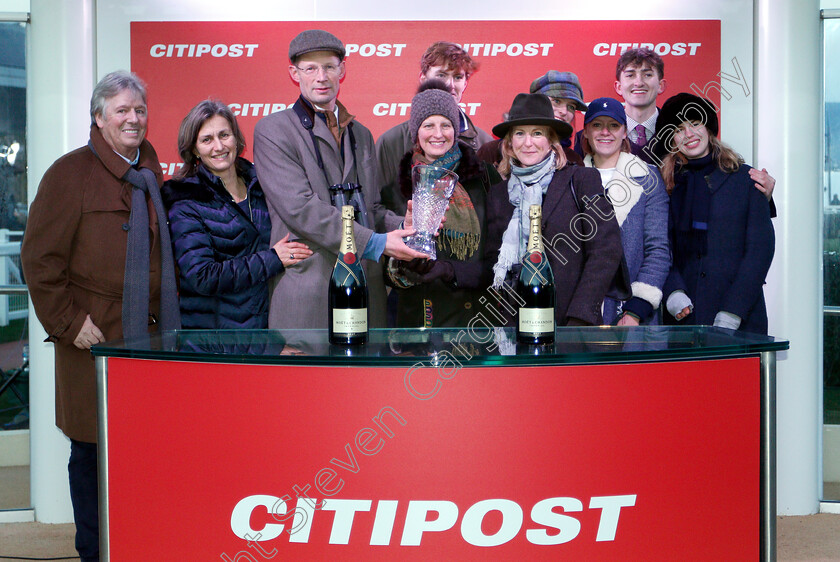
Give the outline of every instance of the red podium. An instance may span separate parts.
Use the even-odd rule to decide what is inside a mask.
[[[176,332],[143,341],[95,346],[100,384],[100,493],[103,560],[559,560],[770,560],[775,558],[775,521],[773,429],[774,353],[788,344],[769,338],[700,327],[559,330],[553,347],[517,349],[506,331],[406,330],[372,332],[370,344],[356,349],[329,347],[325,332]]]

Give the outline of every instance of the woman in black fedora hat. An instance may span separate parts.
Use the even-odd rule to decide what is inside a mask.
[[[488,236],[485,263],[495,288],[516,284],[521,261],[526,251],[530,224],[528,212],[531,205],[542,205],[542,232],[545,250],[554,275],[556,294],[555,317],[557,326],[602,324],[602,302],[621,260],[622,252],[620,233],[611,205],[604,196],[599,174],[596,170],[567,164],[560,141],[573,133],[570,125],[554,118],[551,102],[544,94],[517,94],[509,113],[509,120],[494,127],[492,132],[502,139],[502,159],[498,171],[510,178],[490,188],[487,203]]]

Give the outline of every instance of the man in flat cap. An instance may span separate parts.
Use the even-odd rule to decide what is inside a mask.
[[[583,100],[583,94],[579,79],[575,73],[554,70],[550,70],[544,75],[534,80],[530,87],[530,93],[542,93],[550,98],[555,118],[567,122],[574,128],[576,111],[586,111],[587,107]],[[582,164],[579,158],[570,156],[572,145],[572,138],[561,140],[561,144],[570,162]],[[581,130],[575,136],[575,146],[580,143]]]
[[[321,30],[305,30],[292,40],[289,49],[289,74],[300,87],[300,96],[292,108],[265,117],[257,123],[254,134],[254,153],[257,172],[268,202],[272,225],[271,244],[287,235],[304,243],[314,252],[311,257],[290,267],[272,282],[269,317],[269,328],[328,328],[328,282],[338,254],[342,232],[341,210],[335,206],[343,199],[356,205],[355,243],[364,260],[369,292],[369,327],[385,327],[385,291],[382,272],[378,261],[382,254],[405,260],[426,256],[407,247],[401,239],[413,231],[399,229],[403,218],[388,211],[381,205],[372,135],[337,99],[341,80],[345,77],[344,44],[331,33]]]

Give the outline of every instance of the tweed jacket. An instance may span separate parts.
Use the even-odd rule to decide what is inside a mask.
[[[674,260],[664,291],[666,297],[676,290],[683,290],[692,301],[694,312],[682,320],[680,324],[712,325],[718,312],[725,311],[741,317],[740,331],[766,334],[768,327],[767,311],[763,291],[763,285],[774,255],[775,236],[770,214],[770,206],[765,196],[754,187],[754,183],[749,176],[749,166],[742,164],[737,172],[729,174],[718,168],[705,178],[711,192],[708,223],[706,255],[680,255],[680,246],[672,241]],[[671,206],[674,222],[682,215],[676,199],[672,194]],[[675,319],[666,313],[669,323],[675,323]],[[672,239],[677,233],[672,226]]]
[[[406,153],[412,151],[414,147],[411,137],[410,122],[405,121],[384,132],[376,141],[376,157],[382,182],[381,187],[381,195],[383,206],[399,214],[404,214],[407,206],[407,199],[401,191],[398,173],[400,161]],[[474,125],[470,119],[462,112],[467,124],[467,129],[459,133],[458,139],[459,143],[476,151],[485,143],[494,140],[492,136]]]
[[[122,300],[132,185],[121,179],[131,166],[106,143],[97,126],[93,125],[89,135],[98,157],[86,146],[75,150],[58,159],[45,173],[31,207],[21,250],[21,261],[35,312],[55,346],[56,424],[69,438],[91,443],[97,440],[96,386],[94,361],[89,351],[76,348],[73,343],[88,314],[108,341],[122,338]],[[150,235],[150,310],[156,315],[159,311],[161,265],[158,218],[147,194]],[[152,145],[145,140],[140,147],[139,166],[151,169],[162,184],[161,166]]]
[[[596,170],[568,164],[563,169],[556,170],[543,199],[542,230],[544,245],[553,273],[556,293],[555,317],[558,326],[565,326],[571,317],[594,326],[602,323],[602,302],[620,262],[622,254],[620,231],[608,200],[604,196],[599,174]],[[497,262],[503,236],[514,210],[508,195],[508,179],[491,187],[487,203],[488,237],[485,254],[485,271],[492,278],[492,267]],[[583,211],[582,216],[578,216],[578,211],[570,187],[572,181]]]
[[[254,151],[257,173],[268,203],[272,227],[270,245],[274,244],[289,232],[292,240],[304,242],[313,252],[312,256],[286,269],[283,275],[273,279],[270,286],[269,327],[274,329],[291,328],[328,328],[328,284],[339,250],[342,231],[341,212],[330,203],[329,185],[353,182],[361,185],[368,212],[376,231],[382,233],[398,228],[403,218],[387,211],[380,203],[379,183],[371,132],[357,121],[350,122],[356,146],[354,152],[348,129],[343,129],[340,146],[323,119],[316,115],[312,117],[313,133],[323,159],[324,169],[320,168],[310,133],[305,129],[293,107],[263,118],[257,123],[254,133]],[[385,327],[385,290],[382,269],[379,263],[366,260],[365,269],[369,293],[369,327]],[[354,234],[358,253],[363,253],[374,231],[355,223]]]

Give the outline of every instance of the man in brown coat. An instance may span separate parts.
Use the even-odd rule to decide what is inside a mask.
[[[90,143],[61,157],[46,171],[31,207],[21,252],[21,260],[35,311],[55,347],[56,393],[56,424],[72,442],[68,468],[76,528],[76,546],[82,560],[98,560],[97,445],[97,415],[95,365],[89,350],[92,344],[147,333],[159,318],[163,328],[176,328],[178,310],[167,225],[158,223],[159,186],[162,181],[161,168],[153,147],[144,139],[147,126],[145,87],[135,75],[120,70],[104,77],[95,87],[91,101]],[[168,310],[161,311],[162,277],[166,295],[163,299]]]

